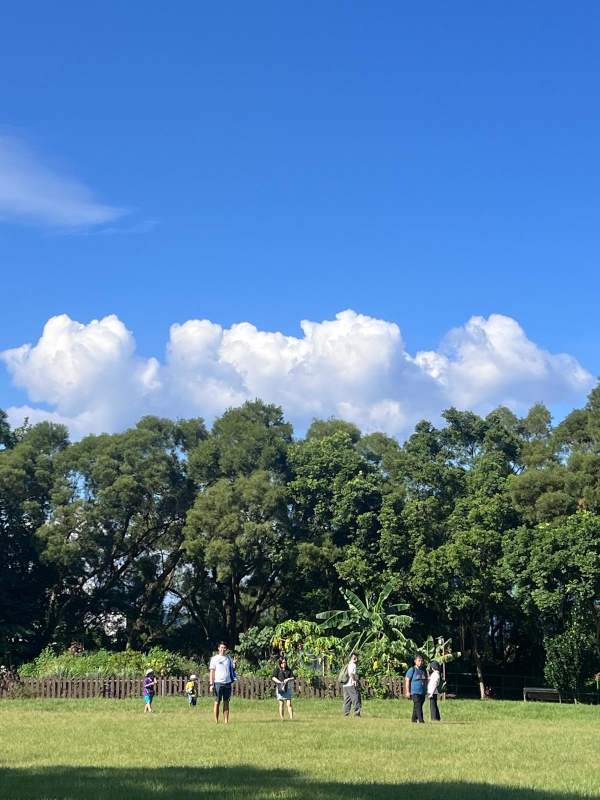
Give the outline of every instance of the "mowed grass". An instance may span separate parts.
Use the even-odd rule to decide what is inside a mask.
[[[324,700],[295,700],[296,721],[279,722],[276,701],[232,701],[231,724],[215,726],[211,718],[212,702],[202,698],[195,709],[188,708],[185,698],[156,698],[154,715],[144,715],[142,700],[25,700],[0,702],[0,799],[11,800],[199,800],[211,796],[230,799],[317,798],[333,800],[409,798],[451,800],[561,800],[600,796],[600,708],[594,707],[508,702],[449,701],[441,705],[442,723],[412,726],[408,701],[369,701],[363,705],[363,718],[342,718],[340,702]]]

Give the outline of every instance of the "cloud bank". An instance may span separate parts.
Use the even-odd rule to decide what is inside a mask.
[[[437,350],[409,354],[397,324],[346,310],[323,322],[302,321],[300,338],[261,330],[245,321],[226,329],[208,320],[192,320],[172,326],[163,361],[137,356],[134,336],[115,315],[83,324],[63,315],[49,319],[37,344],[27,344],[0,353],[15,385],[26,391],[31,405],[8,409],[12,422],[19,425],[26,415],[32,422],[48,418],[68,425],[75,439],[91,432],[122,430],[147,412],[174,417],[203,416],[209,421],[229,407],[257,397],[282,405],[298,431],[305,429],[313,417],[337,416],[358,424],[364,431],[382,430],[400,437],[408,435],[416,421],[424,417],[436,420],[443,409],[452,405],[485,413],[501,403],[521,412],[538,400],[551,403],[578,401],[593,387],[593,377],[570,355],[549,353],[530,340],[516,320],[496,313],[487,318],[475,317],[446,335]]]
[[[113,222],[125,214],[127,210],[98,202],[91,191],[81,182],[61,175],[41,163],[35,153],[16,138],[0,131],[0,220],[11,221],[67,230],[87,229]]]

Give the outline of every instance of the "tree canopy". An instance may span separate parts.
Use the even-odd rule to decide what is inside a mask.
[[[296,437],[281,408],[256,400],[226,411],[208,428],[201,419],[175,421],[148,416],[127,432],[89,436],[72,444],[64,427],[47,422],[13,428],[0,410],[0,646],[2,660],[14,664],[37,655],[49,643],[67,646],[74,640],[109,649],[165,647],[202,658],[224,636],[231,645],[265,638],[253,632],[293,623],[295,631],[312,630],[319,620],[353,639],[355,647],[382,641],[391,653],[394,640],[426,641],[431,634],[453,640],[478,675],[483,697],[487,670],[552,676],[552,681],[585,681],[600,667],[600,391],[596,387],[585,404],[554,426],[548,409],[538,402],[522,418],[501,407],[482,417],[468,410],[448,409],[437,426],[423,419],[403,444],[381,432],[362,433],[357,426],[337,419],[314,420],[304,436]]]

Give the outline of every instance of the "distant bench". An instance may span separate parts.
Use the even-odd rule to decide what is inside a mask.
[[[523,700],[535,700],[562,703],[562,697],[559,690],[552,688],[524,687],[523,692]]]

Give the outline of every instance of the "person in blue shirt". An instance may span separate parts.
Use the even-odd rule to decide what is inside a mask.
[[[422,654],[417,654],[414,660],[414,666],[407,671],[405,678],[405,693],[406,697],[413,700],[413,704],[412,723],[424,723],[423,712],[423,706],[427,692],[428,675],[424,665],[424,660]]]

